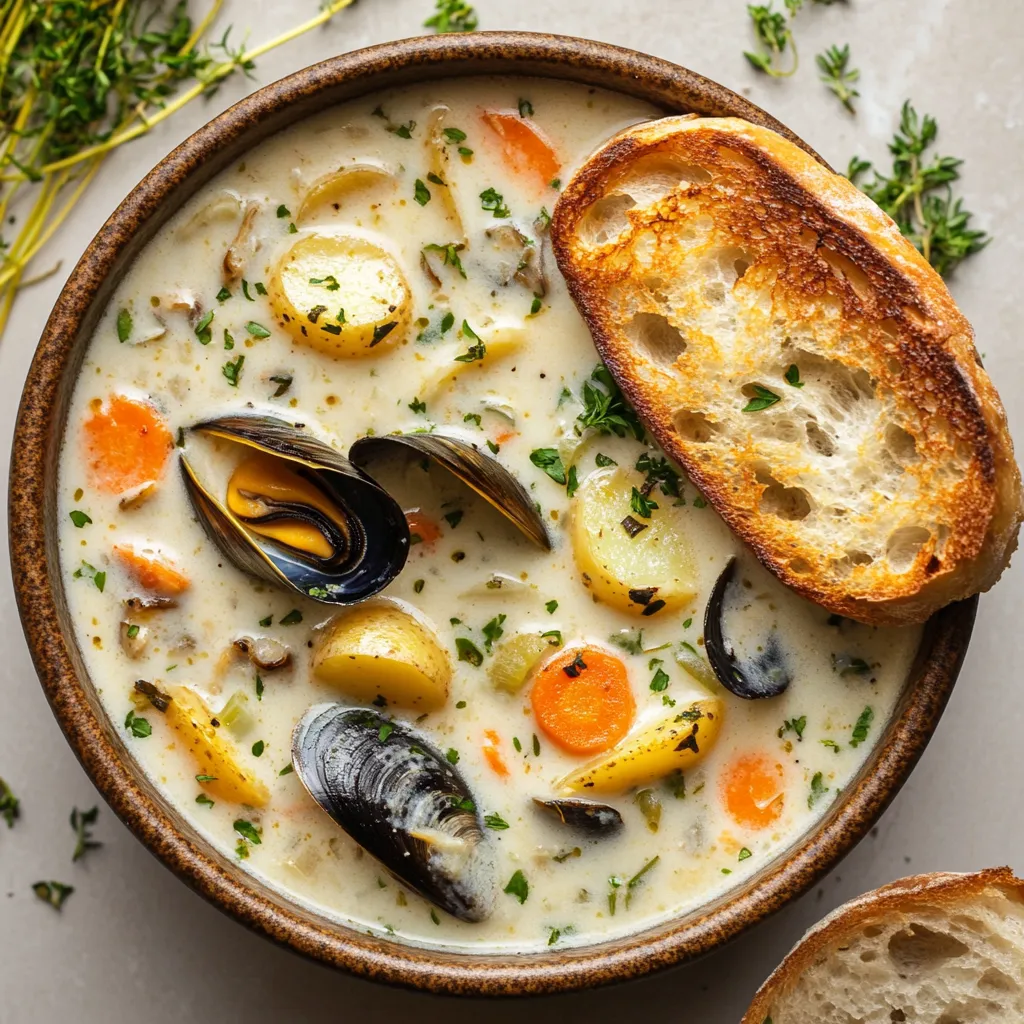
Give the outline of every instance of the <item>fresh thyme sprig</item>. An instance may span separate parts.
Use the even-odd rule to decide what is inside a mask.
[[[474,8],[463,0],[436,0],[436,13],[424,22],[424,27],[432,28],[438,33],[474,32],[478,25],[478,18]]]
[[[926,152],[937,140],[938,124],[929,114],[920,117],[908,99],[903,105],[899,129],[888,146],[894,160],[890,176],[881,175],[870,162],[855,156],[850,162],[847,176],[885,211],[941,275],[946,275],[962,260],[984,248],[990,239],[986,232],[969,228],[972,213],[963,209],[962,199],[952,197],[951,183],[959,179],[962,160],[951,157],[930,155]],[[860,184],[860,179],[871,170],[874,180]]]
[[[268,42],[252,48],[230,45],[226,31],[215,44],[202,44],[224,0],[216,0],[195,27],[182,0],[163,19],[165,0],[121,0],[99,3],[88,0],[50,0],[46,3],[6,0],[0,8],[0,224],[10,221],[16,199],[19,207],[27,206],[14,239],[0,239],[0,334],[19,288],[31,283],[24,275],[29,263],[67,218],[110,151],[144,133],[239,70],[247,74],[260,56],[318,26],[354,0],[330,0],[317,15]],[[193,83],[175,96],[178,85]]]
[[[744,51],[744,55],[754,68],[773,77],[789,77],[795,73],[799,64],[799,56],[790,25],[793,19],[804,6],[805,0],[782,0],[786,13],[774,9],[774,0],[769,0],[768,4],[748,4],[747,9],[752,22],[755,34],[762,48],[757,52]],[[787,70],[778,69],[777,62],[788,49],[792,54],[792,66]],[[812,2],[828,6],[838,0],[812,0]]]
[[[860,95],[854,85],[859,80],[860,74],[859,69],[849,67],[850,55],[849,43],[840,48],[834,45],[816,56],[816,63],[821,73],[820,78],[850,112],[856,113],[852,100]]]

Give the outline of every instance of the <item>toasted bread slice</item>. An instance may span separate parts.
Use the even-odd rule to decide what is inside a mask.
[[[974,874],[929,874],[905,878],[845,904],[811,929],[760,988],[740,1024],[890,1024],[899,1020],[916,1024],[1004,1024],[1024,1020],[1024,883],[1007,868],[994,868]]]
[[[678,461],[730,526],[784,583],[831,611],[874,625],[920,622],[947,603],[987,589],[997,580],[1014,548],[1022,512],[1021,485],[1001,403],[975,349],[972,331],[939,277],[886,215],[849,182],[776,133],[739,119],[685,116],[636,125],[607,142],[575,175],[556,205],[551,231],[557,263],[609,369],[665,451]]]

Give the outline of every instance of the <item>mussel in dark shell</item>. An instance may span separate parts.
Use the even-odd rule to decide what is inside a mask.
[[[375,710],[327,704],[311,707],[297,724],[293,736],[292,757],[295,771],[316,802],[358,843],[410,887],[458,919],[474,922],[487,918],[492,911],[496,892],[495,864],[472,795],[463,777],[427,739],[400,721],[392,721]]]
[[[471,443],[454,437],[433,433],[370,435],[358,440],[350,447],[349,458],[360,467],[375,457],[403,449],[424,456],[446,468],[510,520],[530,539],[544,550],[550,550],[551,542],[537,508],[522,484],[498,461]]]
[[[555,798],[547,799],[533,798],[536,805],[556,818],[564,825],[577,833],[594,838],[611,837],[623,828],[623,820],[618,810],[608,805],[595,801],[578,798]]]
[[[728,594],[735,580],[737,561],[734,556],[729,561],[716,582],[709,599],[704,619],[704,639],[707,658],[719,682],[734,695],[746,699],[758,699],[774,697],[784,692],[791,682],[791,674],[776,629],[772,629],[756,654],[741,660],[724,637],[724,615]]]
[[[200,481],[184,454],[180,460],[186,489],[198,517],[212,539],[238,568],[274,583],[283,584],[312,599],[335,605],[358,602],[379,592],[398,575],[405,563],[411,539],[402,508],[375,482],[335,450],[288,422],[267,416],[239,415],[204,422],[191,427],[194,431],[234,442],[248,451],[234,469],[221,501]]]

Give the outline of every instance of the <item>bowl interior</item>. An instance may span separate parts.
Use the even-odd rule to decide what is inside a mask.
[[[233,160],[284,126],[340,102],[394,86],[448,77],[490,74],[541,76],[600,86],[652,102],[667,111],[740,116],[796,138],[771,117],[731,91],[665,61],[585,40],[517,33],[484,33],[470,36],[421,38],[374,47],[324,62],[258,91],[200,130],[146,176],[101,229],[66,284],[40,341],[21,403],[12,458],[10,504],[11,551],[19,608],[37,670],[59,723],[86,770],[117,814],[158,857],[199,893],[253,929],[300,952],[371,978],[448,993],[525,994],[579,988],[635,976],[704,954],[776,910],[809,887],[863,836],[898,790],[927,743],[949,695],[969,640],[977,599],[944,609],[926,628],[918,656],[892,720],[864,767],[826,818],[740,888],[690,914],[625,938],[584,947],[514,958],[441,952],[379,939],[326,920],[243,873],[202,839],[144,776],[101,707],[71,628],[59,566],[56,507],[57,465],[70,397],[90,336],[115,287],[138,253],[179,207]]]

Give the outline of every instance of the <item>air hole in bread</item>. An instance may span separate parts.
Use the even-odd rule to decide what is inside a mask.
[[[602,245],[616,238],[628,230],[632,226],[626,212],[637,205],[636,201],[631,195],[623,193],[614,193],[596,200],[586,211],[579,222],[577,230],[580,241],[585,245],[593,247]]]
[[[742,153],[729,147],[721,146],[718,150],[717,154],[719,162],[725,165],[741,169],[748,170],[756,169],[757,165],[754,160]]]
[[[917,461],[919,457],[915,439],[911,434],[896,424],[889,424],[885,431],[885,447],[898,465],[904,465]]]
[[[869,939],[877,937],[883,933],[885,929],[879,925],[868,925],[862,929],[862,934],[864,937]]]
[[[984,993],[990,995],[1017,992],[1017,984],[1008,976],[997,968],[989,967],[978,980],[978,988]]]
[[[768,431],[776,438],[781,441],[788,443],[796,442],[800,437],[800,431],[798,425],[793,421],[787,418],[773,421]]]
[[[643,312],[635,315],[625,328],[625,334],[639,351],[638,355],[659,367],[667,369],[673,366],[680,355],[686,350],[687,344],[679,330],[671,324],[665,316],[661,314]]]
[[[804,558],[797,557],[790,560],[787,567],[794,573],[801,575],[811,573],[812,567]]]
[[[811,513],[811,505],[807,491],[797,487],[786,487],[770,476],[768,485],[762,493],[759,503],[760,512],[773,515],[786,520],[793,521],[805,519]]]
[[[664,306],[668,305],[668,297],[665,288],[666,283],[663,278],[655,275],[649,275],[643,279],[643,284],[654,301],[658,304]]]
[[[673,424],[678,435],[683,439],[691,442],[703,444],[711,440],[714,434],[720,429],[706,417],[702,412],[680,409],[673,414]]]
[[[855,567],[869,565],[874,562],[873,556],[869,553],[859,549],[848,549],[841,557],[831,559],[830,563],[833,571],[837,577],[844,578],[849,576]]]
[[[813,450],[822,456],[830,457],[836,453],[836,445],[832,437],[813,420],[808,420],[805,425],[805,431],[808,442]]]
[[[618,190],[629,193],[636,198],[638,206],[651,206],[668,197],[678,190],[708,183],[713,179],[708,171],[696,164],[665,153],[656,153],[637,160],[627,175],[616,183]]]
[[[914,563],[921,549],[931,538],[931,533],[927,528],[915,527],[903,527],[896,530],[889,536],[886,548],[886,557],[891,567],[895,572],[902,573],[909,569]]]
[[[878,953],[873,949],[869,948],[861,951],[859,958],[862,962],[869,963],[877,959]]]
[[[899,1024],[899,1022],[907,1022],[906,1012],[899,1008],[893,1008],[890,1013],[890,1021],[894,1024]]]
[[[830,248],[826,245],[822,245],[817,252],[830,267],[837,277],[847,282],[857,297],[862,303],[873,302],[876,296],[876,292],[868,277],[852,260]]]
[[[969,951],[969,947],[951,935],[934,931],[917,922],[912,922],[908,927],[891,935],[888,944],[888,954],[896,967],[902,974],[925,970],[934,971],[942,962],[964,956]]]

